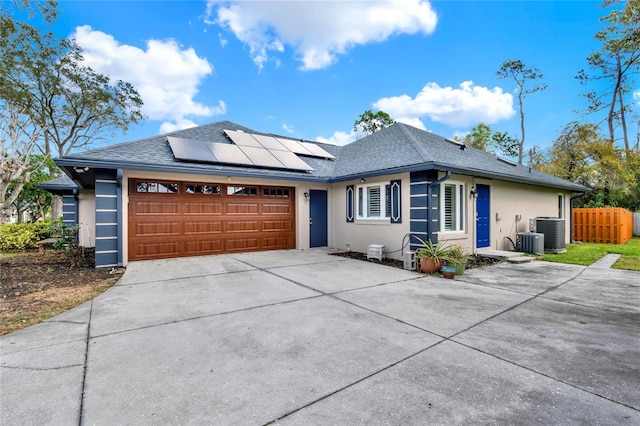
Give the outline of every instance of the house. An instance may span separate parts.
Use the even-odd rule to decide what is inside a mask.
[[[320,247],[324,246],[366,252],[369,244],[383,244],[388,257],[399,258],[417,242],[411,235],[425,239],[454,241],[472,252],[485,248],[508,249],[517,232],[527,231],[529,218],[569,216],[571,196],[589,189],[410,126],[399,123],[342,147],[262,133],[228,121],[224,121],[70,155],[55,160],[70,179],[51,183],[51,188],[65,195],[65,223],[79,225],[79,244],[96,248],[96,267],[115,267],[139,260],[264,250]]]

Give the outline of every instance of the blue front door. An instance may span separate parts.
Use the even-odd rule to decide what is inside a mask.
[[[487,185],[478,184],[476,187],[478,197],[476,201],[476,248],[490,247],[490,187]]]
[[[310,232],[310,247],[323,247],[328,245],[328,238],[327,234],[328,224],[327,201],[327,191],[321,190],[310,190],[310,216],[309,220]]]

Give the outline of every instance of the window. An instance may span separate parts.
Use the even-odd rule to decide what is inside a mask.
[[[358,219],[378,219],[383,220],[388,219],[391,215],[391,186],[387,183],[381,184],[374,184],[357,187],[357,205]]]
[[[451,182],[447,182],[440,185],[440,232],[460,232],[464,231],[464,226],[465,218],[464,216],[465,208],[464,204],[465,198],[464,184]]]
[[[257,188],[255,187],[233,186],[227,186],[227,195],[251,196],[256,196],[257,194]]]
[[[558,194],[558,218],[564,218],[564,195],[562,194]]]
[[[173,194],[178,192],[178,183],[149,182],[145,182],[141,181],[136,183],[136,192],[141,193],[166,193]]]
[[[188,194],[216,195],[220,194],[221,189],[219,185],[195,184],[186,184],[185,187],[185,193]]]
[[[268,197],[289,197],[289,189],[281,188],[263,188],[263,196]]]

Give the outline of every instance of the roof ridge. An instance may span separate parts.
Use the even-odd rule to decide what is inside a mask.
[[[398,126],[405,135],[411,144],[414,149],[418,154],[423,162],[429,161],[423,154],[421,145],[416,139],[413,134],[409,131],[408,127],[414,129],[427,133],[425,130],[419,129],[413,126],[408,125],[404,123],[395,123],[401,126]]]

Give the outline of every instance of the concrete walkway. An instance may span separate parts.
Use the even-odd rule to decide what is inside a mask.
[[[589,268],[552,263],[502,264],[471,270],[454,281],[339,257],[313,250],[254,253],[131,263],[119,284],[92,301],[38,325],[1,337],[0,423],[8,425],[69,424],[92,425],[135,424],[445,424],[470,423],[539,424],[574,423],[640,425],[640,273],[608,269],[613,262],[608,257]]]

